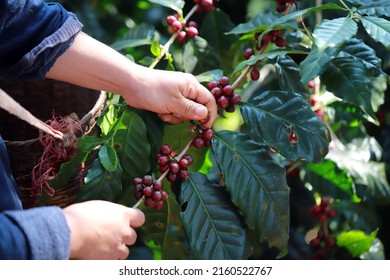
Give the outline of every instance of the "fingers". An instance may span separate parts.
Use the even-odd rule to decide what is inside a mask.
[[[141,210],[137,209],[129,208],[131,213],[130,220],[130,226],[133,227],[139,227],[143,225],[145,221],[145,216],[143,212]]]
[[[117,258],[119,260],[126,260],[130,252],[128,246],[127,248],[126,244],[121,244],[119,250]]]

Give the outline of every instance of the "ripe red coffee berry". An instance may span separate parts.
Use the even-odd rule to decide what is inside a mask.
[[[176,174],[177,173],[180,171],[180,167],[178,163],[179,162],[171,161],[169,164],[169,169],[171,172]]]
[[[224,76],[222,76],[219,81],[219,85],[223,88],[231,83],[230,82],[230,81],[228,77]]]
[[[181,30],[182,28],[182,24],[179,20],[175,20],[171,25],[174,31],[177,32]]]
[[[153,182],[153,177],[150,175],[145,175],[142,181],[145,186],[152,186]]]
[[[229,104],[229,99],[223,95],[222,95],[220,96],[219,96],[217,100],[217,104],[219,107],[226,108],[228,107],[230,103]]]
[[[208,128],[204,130],[202,134],[203,139],[207,141],[212,139],[213,138],[215,134],[213,130],[210,128]]]
[[[232,94],[229,99],[230,105],[238,105],[241,101],[241,96],[237,94]]]
[[[216,87],[212,89],[211,92],[215,98],[218,98],[223,92],[221,88],[217,87]]]
[[[166,18],[166,22],[170,25],[172,25],[173,22],[177,20],[177,19],[174,15],[170,15]]]
[[[234,88],[230,85],[226,85],[222,90],[225,96],[228,96],[234,93]]]
[[[213,0],[201,0],[201,3],[200,3],[202,7],[206,8],[210,8],[213,7]]]
[[[188,170],[186,169],[181,169],[179,173],[180,177],[184,180],[188,179],[190,175]]]
[[[155,181],[153,184],[153,190],[156,191],[161,191],[163,187],[163,183],[160,181]]]
[[[191,165],[193,162],[193,158],[190,154],[186,154],[182,157],[188,161],[188,165]]]
[[[169,156],[170,155],[172,151],[169,145],[167,144],[165,144],[161,146],[160,149],[160,153],[163,155]]]
[[[142,184],[143,182],[142,178],[136,177],[135,179],[134,177],[133,184],[136,188],[136,186]]]
[[[207,84],[209,85],[207,86],[210,91],[214,88],[218,88],[219,87],[219,83],[216,81],[211,81]]]
[[[276,37],[274,40],[275,45],[282,48],[286,46],[286,42],[284,38],[280,37]]]
[[[169,172],[166,177],[168,181],[173,182],[175,182],[177,179],[177,174],[170,172]]]
[[[155,191],[152,193],[152,197],[153,201],[158,202],[156,201],[161,201],[162,199],[161,191]]]
[[[177,37],[178,42],[183,43],[184,43],[187,37],[187,33],[184,31],[179,31]]]
[[[193,38],[198,35],[198,29],[194,27],[188,27],[188,29],[186,31],[187,36],[190,36],[188,37]]]
[[[180,168],[184,169],[188,167],[189,166],[189,162],[186,158],[182,158],[181,160],[180,158],[179,164]]]
[[[196,27],[194,28],[198,29],[198,25],[195,21],[191,21],[189,22],[188,22],[187,26],[190,27]]]
[[[153,188],[151,186],[147,186],[143,189],[143,193],[145,197],[149,197],[152,196],[153,192]]]
[[[168,164],[170,162],[170,158],[169,157],[165,155],[161,155],[157,160],[157,162],[158,164],[163,166]]]
[[[244,56],[247,60],[248,59],[253,55],[254,55],[254,51],[253,48],[247,48],[244,52]]]
[[[199,136],[198,136],[194,138],[192,144],[194,147],[199,149],[204,147],[205,142],[203,138]]]
[[[251,78],[254,82],[255,81],[259,80],[260,76],[260,74],[259,70],[255,69],[252,69],[251,74]]]

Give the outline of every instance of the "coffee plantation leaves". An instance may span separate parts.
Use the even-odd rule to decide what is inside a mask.
[[[367,32],[374,40],[382,44],[388,49],[390,49],[390,21],[380,18],[370,16],[366,16],[361,19],[361,21]]]
[[[101,200],[114,201],[121,192],[122,190],[122,184],[120,180],[122,171],[120,164],[118,164],[116,169],[112,172],[107,171],[101,164],[99,158],[96,158],[93,162],[91,166],[88,170],[86,175],[84,179],[84,183],[83,187],[79,191],[77,200],[80,201],[97,200],[95,199]]]
[[[381,16],[385,16],[390,17],[390,2],[387,0],[362,0],[364,1],[359,1],[361,5],[361,6],[358,7],[358,12],[362,14],[372,15],[373,16],[375,15],[380,17]],[[356,1],[351,1],[354,2]]]
[[[180,190],[179,200],[182,210],[181,215],[186,232],[192,249],[196,257],[200,259],[247,259],[251,252],[251,248],[249,244],[245,226],[239,211],[235,208],[230,199],[228,194],[223,187],[214,184],[204,175],[200,173],[191,173],[191,177],[183,183]]]
[[[149,45],[158,38],[157,34],[153,26],[148,25],[148,24],[143,23],[138,26],[132,29],[128,29],[130,30],[119,40],[112,44],[111,47],[118,51],[123,50],[123,49],[132,47],[132,48],[145,45]]]
[[[305,92],[305,89],[303,85],[300,81],[300,69],[297,63],[292,59],[288,56],[279,56],[275,64],[274,64],[278,77],[279,83],[279,87],[287,91],[300,92]]]
[[[113,171],[117,168],[118,162],[118,157],[115,150],[110,146],[105,145],[100,148],[98,153],[100,161],[100,162],[104,168],[108,171],[112,172]]]
[[[289,233],[289,189],[286,182],[286,177],[285,169],[275,162],[271,156],[268,147],[255,142],[252,138],[242,133],[229,131],[221,131],[216,134],[212,141],[212,148],[215,159],[223,175],[224,182],[233,202],[240,210],[244,216],[245,222],[250,229],[254,229],[260,242],[267,241],[270,246],[274,246],[280,249],[285,249],[287,244]]]
[[[324,20],[321,24],[317,25],[314,31],[313,36],[315,39],[315,43],[319,49],[323,50],[330,47],[333,48],[343,46],[344,42],[352,38],[356,34],[358,27],[357,23],[351,18],[347,17],[346,18],[342,17],[344,18],[339,18],[331,20]]]
[[[135,177],[142,177],[150,171],[151,165],[149,158],[150,158],[151,148],[147,136],[147,132],[145,124],[139,115],[130,111],[123,112],[123,114],[119,124],[117,126],[113,145],[116,150],[123,169],[123,179],[126,183],[131,183]]]
[[[321,75],[322,82],[326,86],[327,90],[345,101],[349,102],[358,106],[370,116],[373,120],[377,119],[371,103],[371,81],[364,63],[360,60],[350,57],[343,58],[337,58],[332,60],[328,65],[325,71]]]
[[[377,234],[376,230],[367,236],[363,231],[357,230],[352,230],[350,231],[341,233],[341,234],[337,236],[337,246],[346,248],[353,257],[358,257],[362,254],[368,252],[372,245],[374,241]]]
[[[185,1],[181,0],[147,0],[150,2],[158,4],[172,9],[178,12],[182,12],[182,10],[185,4]]]
[[[253,100],[254,104],[244,104],[240,106],[241,113],[244,120],[247,125],[247,133],[257,140],[274,149],[284,157],[290,160],[303,160],[309,163],[315,163],[319,162],[324,158],[328,151],[328,145],[330,141],[330,136],[327,128],[312,110],[309,103],[303,98],[301,94],[283,91],[268,91],[262,93]],[[289,134],[292,131],[298,138],[297,143],[290,143]]]

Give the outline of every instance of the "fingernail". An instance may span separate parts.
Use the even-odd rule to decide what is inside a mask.
[[[199,108],[198,106],[195,110],[195,115],[198,117],[203,117],[207,115],[207,109],[204,107],[199,106]]]

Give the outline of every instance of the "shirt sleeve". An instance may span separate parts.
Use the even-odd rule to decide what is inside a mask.
[[[65,52],[73,42],[75,37],[81,30],[83,26],[74,14],[65,10],[59,3],[46,3],[42,0],[0,0],[0,76],[7,79],[27,80],[44,79],[46,74],[59,56]]]
[[[22,257],[35,260],[62,260],[69,259],[70,251],[70,231],[65,217],[61,208],[54,206],[47,206],[43,207],[39,207],[26,210],[5,211],[1,217],[0,222],[1,227],[0,236],[4,235],[12,243],[7,243],[0,238],[0,252],[2,249],[3,243],[8,245],[9,250],[14,250],[9,244],[13,244],[18,249],[14,257],[13,252],[8,252],[8,257],[11,256],[15,258]],[[0,253],[0,256],[4,255],[4,251]],[[5,245],[5,249],[8,247]]]
[[[4,214],[0,213],[0,260],[20,260],[29,259],[29,256],[26,237],[21,229],[9,218]]]

